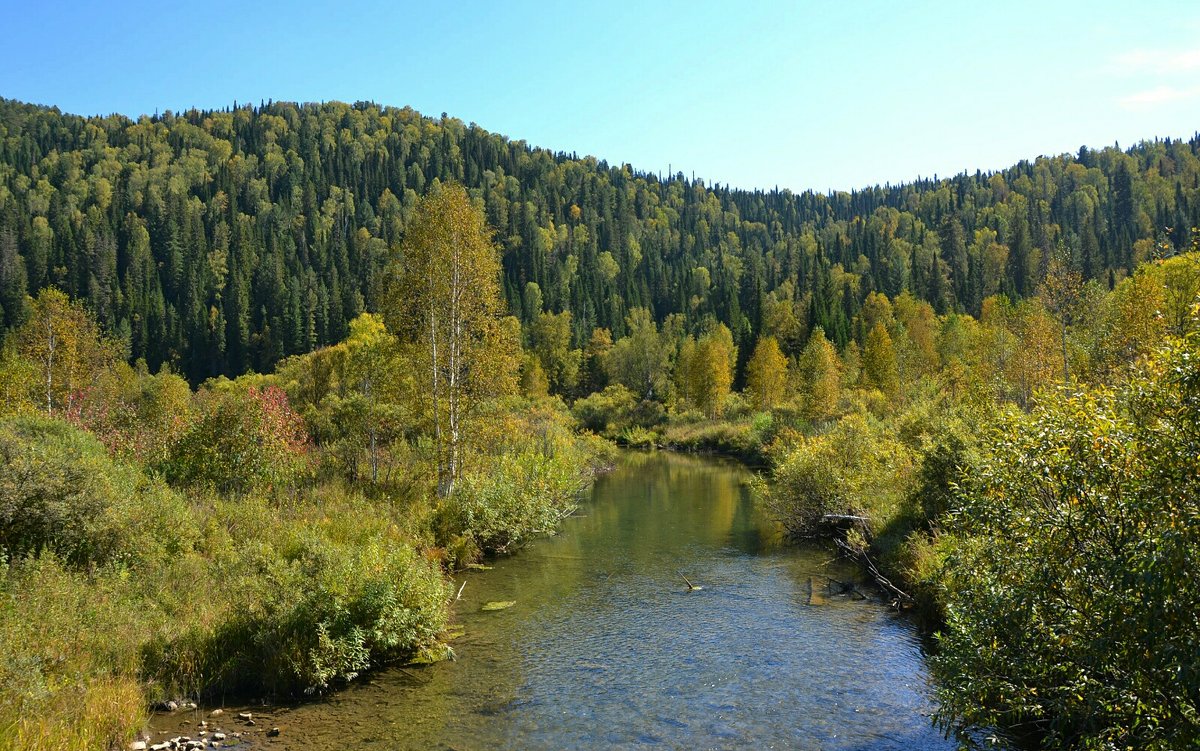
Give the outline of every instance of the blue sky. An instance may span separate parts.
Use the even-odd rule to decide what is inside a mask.
[[[644,2],[640,3],[428,2],[144,2],[68,3],[0,0],[8,31],[0,51],[0,96],[48,104],[79,114],[141,113],[266,100],[373,100],[437,115],[443,112],[535,145],[595,156],[649,171],[673,171],[746,188],[841,189],[1007,166],[1021,159],[1162,136],[1189,137],[1200,129],[1200,2],[827,2]]]

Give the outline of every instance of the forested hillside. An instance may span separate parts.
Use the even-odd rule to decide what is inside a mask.
[[[851,340],[853,319],[872,290],[894,297],[907,290],[942,312],[979,313],[983,299],[998,292],[1017,299],[1037,290],[1054,255],[1109,287],[1161,249],[1183,249],[1200,219],[1200,141],[1158,141],[1024,162],[1004,171],[832,194],[736,190],[537,149],[457,120],[372,104],[273,104],[140,117],[82,118],[47,108],[0,99],[0,334],[25,317],[26,294],[51,285],[85,301],[102,326],[153,370],[168,362],[195,382],[211,376],[270,371],[280,358],[344,339],[351,319],[375,306],[383,267],[398,250],[416,200],[436,181],[461,181],[482,206],[503,250],[503,293],[512,312],[531,328],[541,312],[570,312],[571,347],[586,345],[596,327],[608,329],[614,341],[626,334],[628,312],[646,307],[659,322],[675,312],[696,333],[713,317],[728,325],[744,365],[759,335],[776,336],[785,357],[796,358],[816,325],[840,348]]]

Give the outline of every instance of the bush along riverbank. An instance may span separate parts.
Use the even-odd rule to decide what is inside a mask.
[[[0,584],[0,746],[19,748],[104,748],[129,740],[142,725],[148,705],[168,699],[221,700],[234,697],[293,696],[336,688],[377,665],[441,656],[452,596],[447,569],[476,559],[484,551],[506,551],[533,535],[551,531],[604,460],[604,445],[572,440],[566,430],[479,465],[454,495],[435,505],[416,493],[402,498],[332,480],[281,491],[258,487],[238,495],[182,491],[132,465],[113,460],[98,439],[62,421],[33,416],[0,420],[0,510],[4,552]]]
[[[896,600],[917,606],[936,632],[932,660],[941,708],[937,719],[946,729],[985,728],[1014,744],[1051,748],[1186,748],[1200,739],[1200,676],[1196,672],[1196,619],[1200,612],[1200,513],[1200,337],[1194,331],[1152,353],[1112,387],[1075,385],[1042,392],[1029,410],[957,408],[905,411],[888,421],[857,414],[844,416],[822,433],[782,445],[772,481],[761,489],[772,509],[797,534],[834,533],[845,550],[894,580]]]
[[[949,732],[974,732],[1017,747],[1179,749],[1200,742],[1200,679],[1194,658],[1200,651],[1194,624],[1200,616],[1200,517],[1196,500],[1200,495],[1200,343],[1195,310],[1172,329],[1134,294],[1173,289],[1158,268],[1147,269],[1098,301],[1110,311],[1104,331],[1068,362],[1076,376],[1039,383],[1024,400],[995,393],[995,381],[941,371],[941,388],[907,389],[897,401],[843,400],[836,416],[803,432],[780,431],[769,449],[773,472],[759,487],[766,503],[794,536],[832,535],[846,553],[864,562],[903,607],[915,607],[934,635],[932,661],[940,706],[937,721]],[[1017,331],[1006,355],[1010,367],[1029,343]],[[1118,365],[1108,349],[1119,336],[1129,359]],[[987,367],[991,353],[979,349],[973,368]],[[1121,325],[1141,328],[1138,337],[1119,334]]]
[[[179,376],[125,365],[85,311],[51,289],[33,302],[30,323],[11,335],[0,355],[0,541],[0,748],[97,749],[126,747],[143,727],[150,707],[170,700],[212,702],[301,696],[333,690],[376,667],[445,657],[454,594],[448,573],[485,555],[511,551],[536,535],[550,533],[598,472],[612,465],[614,446],[604,439],[575,432],[573,420],[557,399],[527,400],[504,388],[473,394],[470,410],[459,413],[452,489],[444,486],[446,445],[433,440],[402,344],[372,315],[357,319],[346,343],[285,361],[275,373],[209,381],[193,391]],[[54,363],[44,358],[47,330],[56,335]]]

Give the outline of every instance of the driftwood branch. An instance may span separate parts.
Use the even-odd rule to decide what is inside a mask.
[[[868,517],[856,515],[836,514],[824,514],[821,519],[822,523],[827,524],[834,525],[857,524],[868,525],[870,521]]]
[[[879,570],[866,551],[857,549],[851,546],[842,539],[835,538],[836,545],[853,558],[861,558],[877,584],[895,597],[897,605],[911,605],[915,603],[914,598],[891,583]]]

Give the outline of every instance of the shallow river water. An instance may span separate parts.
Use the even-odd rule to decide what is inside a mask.
[[[453,643],[458,659],[431,666],[384,671],[326,700],[268,714],[267,723],[282,728],[279,738],[258,738],[253,745],[285,749],[607,749],[611,748],[952,749],[928,720],[933,709],[920,643],[911,622],[892,613],[869,585],[859,582],[868,599],[829,593],[826,578],[854,581],[857,571],[833,560],[830,550],[789,546],[754,502],[746,484],[750,474],[735,464],[663,453],[626,455],[617,470],[599,479],[577,516],[567,519],[558,535],[537,541],[485,571],[467,573],[456,616],[466,634]],[[479,609],[488,601],[516,601],[511,608],[488,613]],[[702,589],[689,592],[683,576]]]

